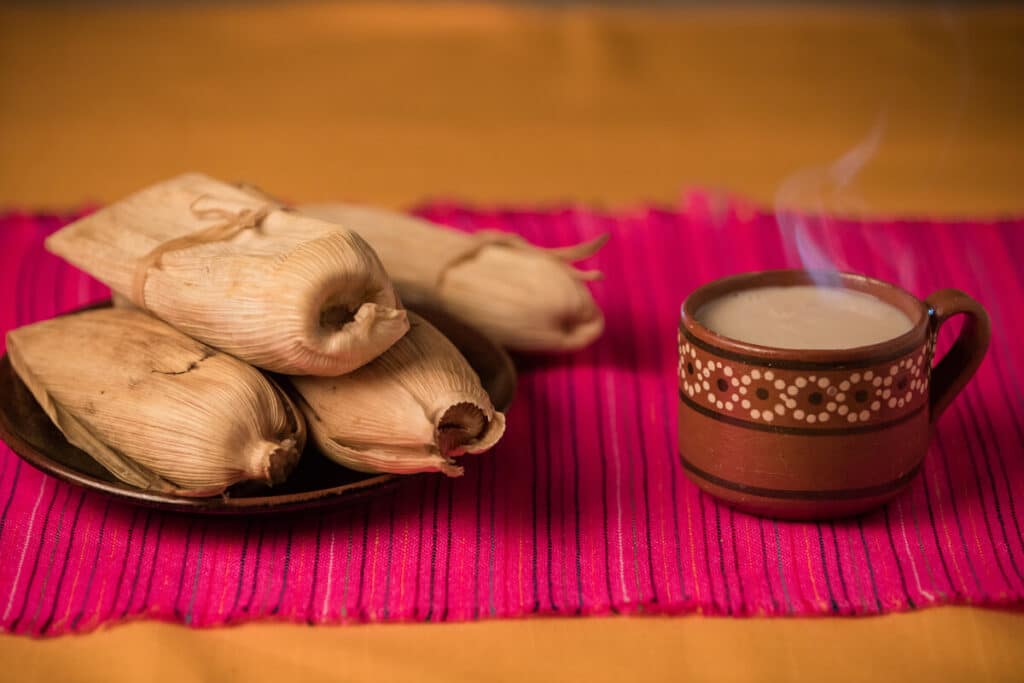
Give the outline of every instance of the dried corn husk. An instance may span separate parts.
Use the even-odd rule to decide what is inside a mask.
[[[409,329],[404,310],[376,254],[359,235],[333,224],[280,209],[279,205],[208,177],[195,173],[182,175],[153,186],[71,224],[46,240],[47,248],[110,286],[135,304],[191,336],[257,366],[282,373],[334,375],[350,371],[380,354]]]
[[[459,352],[444,335],[420,317],[410,313],[410,332],[374,361],[349,374],[335,378],[295,377],[289,378],[300,397],[299,403],[307,419],[311,435],[322,452],[340,464],[360,471],[406,473],[441,471],[450,476],[460,476],[463,470],[451,458],[466,453],[479,453],[493,446],[504,432],[505,416],[496,411],[475,373]]]
[[[378,253],[404,300],[410,305],[423,303],[438,307],[476,327],[509,348],[526,351],[567,350],[583,347],[598,337],[604,328],[603,316],[583,281],[599,278],[599,273],[577,270],[570,263],[593,255],[605,242],[605,235],[588,243],[557,249],[542,249],[513,234],[490,230],[469,235],[396,212],[354,205],[331,203],[298,206],[302,213],[346,226],[362,235]]]
[[[305,423],[290,399],[255,368],[190,338],[148,315],[132,310],[103,309],[66,316],[16,329],[7,334],[7,346],[13,367],[50,418],[72,444],[85,451],[120,480],[139,488],[192,496],[217,495],[236,482],[251,480],[268,484],[281,483],[296,464],[305,441]]]

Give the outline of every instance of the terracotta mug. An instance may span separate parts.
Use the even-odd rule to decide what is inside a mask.
[[[725,294],[750,288],[815,284],[813,274],[799,269],[742,274],[714,281],[695,290],[683,303],[679,335],[679,454],[687,475],[702,489],[744,511],[780,518],[813,519],[858,514],[884,503],[906,488],[920,469],[935,421],[977,370],[989,345],[990,325],[985,309],[965,293],[952,289],[939,290],[923,301],[893,285],[853,273],[830,274],[832,285],[867,293],[902,310],[914,324],[910,332],[881,343],[848,349],[800,350],[764,347],[727,338],[702,325],[694,315],[705,304]],[[948,318],[962,313],[967,320],[949,353],[932,368],[937,331]]]

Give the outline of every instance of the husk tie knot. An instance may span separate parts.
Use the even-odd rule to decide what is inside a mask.
[[[197,204],[205,199],[209,199],[209,195],[202,195],[194,200],[189,207],[194,216],[202,220],[220,219],[221,222],[202,230],[162,243],[143,256],[137,263],[133,279],[132,296],[134,303],[145,309],[145,286],[150,268],[160,268],[162,256],[170,252],[204,244],[211,243],[230,239],[242,231],[258,227],[277,206],[268,204],[253,208],[244,208],[234,212],[220,207],[198,208]]]

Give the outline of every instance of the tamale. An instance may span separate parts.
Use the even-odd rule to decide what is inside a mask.
[[[282,482],[297,462],[305,442],[305,422],[289,397],[258,370],[233,357],[194,340],[151,316],[132,310],[102,309],[64,316],[13,330],[7,334],[7,348],[13,367],[43,409],[70,442],[87,453],[120,480],[139,488],[192,496],[216,495],[237,482],[252,480],[270,485]]]
[[[406,304],[422,303],[441,308],[481,330],[506,347],[524,351],[552,351],[577,349],[590,343],[602,333],[604,318],[584,282],[599,278],[599,273],[575,269],[570,263],[593,255],[605,242],[604,236],[586,243],[555,249],[538,248],[515,234],[484,230],[470,235],[393,211],[348,204],[304,204],[298,207],[303,214],[335,222],[359,233],[377,251]]]
[[[479,453],[493,446],[504,432],[505,415],[495,410],[478,377],[457,349],[442,333],[417,315],[410,313],[410,332],[378,358],[352,373],[334,378],[308,377],[288,378],[299,395],[298,402],[307,418],[310,434],[322,452],[340,464],[359,471],[402,473],[440,471],[450,476],[461,476],[463,468],[455,464],[452,458],[466,453]]]
[[[282,373],[334,375],[350,371],[377,356],[408,330],[405,312],[377,255],[358,234],[334,224],[285,210],[278,204],[200,174],[190,173],[161,182],[70,224],[47,239],[47,248],[100,280],[138,306],[193,337],[259,367]]]

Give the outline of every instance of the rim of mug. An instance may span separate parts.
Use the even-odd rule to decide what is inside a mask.
[[[858,273],[799,269],[779,269],[741,273],[717,279],[701,285],[686,297],[681,308],[680,330],[688,340],[712,353],[746,362],[795,367],[845,367],[882,362],[913,352],[927,339],[930,311],[927,304],[906,290],[894,284]],[[860,291],[895,306],[910,317],[913,327],[901,335],[875,344],[839,349],[795,349],[765,346],[738,340],[716,332],[698,321],[696,314],[705,303],[729,293],[761,287],[811,285]],[[887,296],[878,296],[881,290]]]

